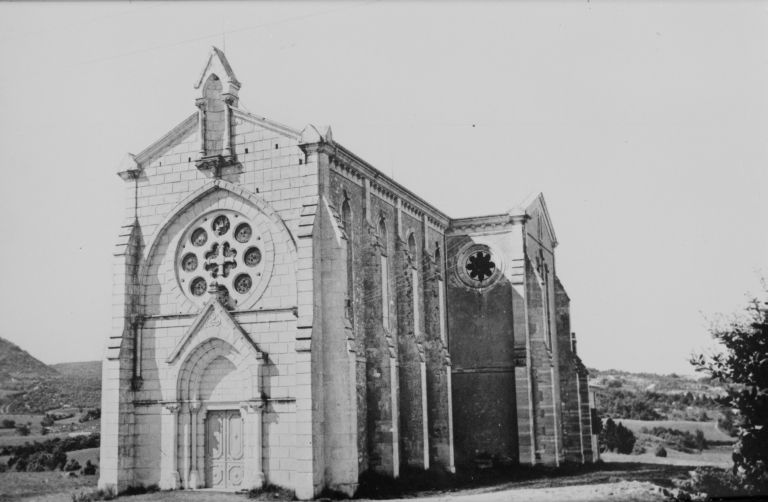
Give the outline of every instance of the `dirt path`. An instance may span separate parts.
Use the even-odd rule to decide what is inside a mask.
[[[638,502],[660,502],[666,500],[656,485],[648,482],[630,481],[623,481],[616,483],[608,483],[589,485],[548,488],[532,488],[512,489],[468,495],[460,494],[419,499],[420,502],[590,502],[599,501]],[[402,502],[411,501],[414,499],[402,499]]]

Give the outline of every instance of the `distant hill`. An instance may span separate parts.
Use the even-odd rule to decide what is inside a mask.
[[[102,361],[89,361],[87,362],[65,363],[54,364],[49,367],[56,369],[61,375],[68,376],[79,376],[89,378],[96,378],[101,379],[102,369]]]
[[[0,387],[5,388],[17,383],[21,384],[43,378],[57,376],[58,374],[57,370],[46,365],[10,341],[0,338]]]
[[[589,368],[590,387],[596,391],[598,413],[604,417],[643,420],[680,420],[706,422],[719,418],[723,411],[716,399],[726,394],[726,388],[722,383],[703,378],[673,374],[661,375],[650,373],[634,373],[617,370],[600,370]]]
[[[666,394],[686,394],[690,392],[693,396],[705,396],[712,398],[724,395],[726,393],[724,384],[703,377],[699,378],[693,376],[679,375],[675,374],[663,375],[651,373],[634,373],[618,370],[599,370],[592,368],[588,368],[590,379],[590,385],[599,387],[620,388],[629,391],[638,392],[645,391]]]
[[[6,414],[17,413],[31,413],[36,414],[63,407],[80,408],[91,408],[100,406],[101,396],[101,361],[73,363],[64,363],[48,366],[14,344],[0,337],[0,413]]]

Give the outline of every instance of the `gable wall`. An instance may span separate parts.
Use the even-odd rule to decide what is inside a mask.
[[[134,394],[136,404],[135,481],[145,484],[159,483],[161,457],[165,455],[157,438],[161,427],[161,402],[171,399],[176,385],[172,366],[165,361],[190,327],[199,309],[184,302],[184,296],[174,289],[173,269],[178,238],[192,219],[203,212],[217,207],[261,214],[256,218],[266,239],[270,239],[273,247],[273,272],[262,298],[247,312],[232,312],[235,318],[247,334],[267,356],[261,379],[262,391],[268,402],[263,414],[264,472],[269,482],[290,487],[295,486],[296,400],[296,318],[291,309],[297,306],[296,254],[289,239],[296,235],[303,199],[317,193],[317,174],[298,162],[303,156],[297,145],[297,139],[236,117],[232,119],[233,129],[232,143],[239,162],[239,166],[224,168],[221,178],[256,194],[268,204],[291,233],[282,232],[276,221],[242,198],[229,192],[219,191],[205,196],[189,211],[180,213],[162,236],[154,236],[164,218],[190,194],[213,180],[211,173],[199,170],[194,163],[199,150],[198,133],[194,131],[175,140],[169,148],[147,161],[137,182],[135,202],[143,247],[143,263],[148,264],[143,305],[146,318],[142,332],[142,389]],[[155,239],[158,244],[152,256],[145,256],[149,251],[146,244]],[[178,444],[183,444],[185,431],[179,427]],[[179,462],[182,486],[185,482],[181,456]],[[203,432],[199,431],[198,445],[203,445]]]

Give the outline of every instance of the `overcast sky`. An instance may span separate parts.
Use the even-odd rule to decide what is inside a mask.
[[[224,50],[242,86],[240,103],[251,112],[300,129],[307,123],[331,126],[336,140],[453,217],[501,213],[535,192],[544,192],[558,238],[557,271],[571,298],[573,329],[578,335],[580,355],[588,366],[636,371],[692,373],[687,355],[711,344],[707,319],[743,308],[747,293],[760,293],[758,273],[768,273],[768,149],[768,4],[759,2],[399,3],[362,1],[339,3],[258,3],[98,2],[82,4],[0,3],[0,205],[1,261],[0,334],[47,363],[100,359],[111,324],[111,255],[123,217],[124,182],[114,173],[125,152],[138,153],[195,111],[193,86],[212,44]]]

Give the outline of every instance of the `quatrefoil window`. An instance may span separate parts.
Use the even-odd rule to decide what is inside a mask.
[[[232,309],[242,303],[255,291],[264,269],[262,257],[263,242],[256,226],[243,215],[232,210],[218,210],[198,218],[186,231],[182,237],[176,255],[176,273],[179,284],[186,297],[199,306],[206,302],[210,296],[209,288],[214,281],[227,300]]]

